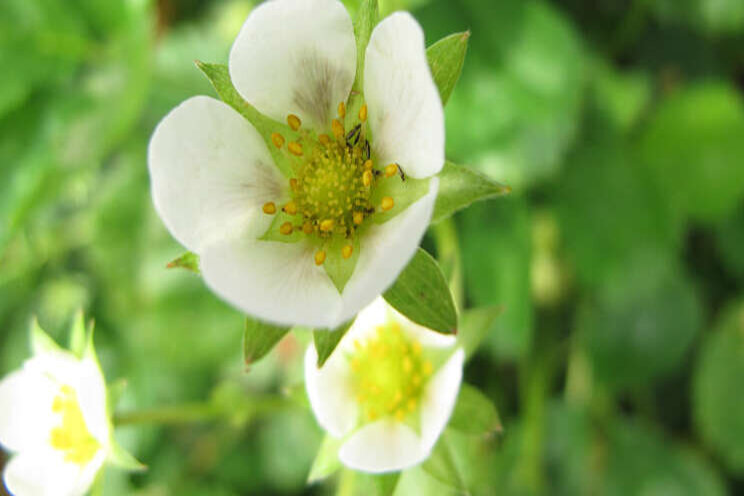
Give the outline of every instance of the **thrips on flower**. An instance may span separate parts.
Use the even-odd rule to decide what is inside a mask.
[[[444,122],[442,105],[427,62],[423,34],[417,22],[407,13],[395,13],[375,26],[365,51],[363,74],[352,92],[357,66],[357,48],[351,19],[339,0],[273,0],[257,6],[248,17],[231,50],[228,69],[235,88],[246,102],[276,122],[276,130],[264,138],[250,122],[228,105],[208,97],[194,97],[182,103],[163,119],[152,136],[148,158],[155,208],[174,237],[200,257],[202,274],[207,284],[221,297],[249,314],[281,324],[333,328],[350,318],[391,285],[415,252],[431,218],[438,187],[436,175],[444,165]]]
[[[313,411],[320,425],[332,436],[342,440],[338,454],[340,461],[352,469],[374,473],[399,471],[424,461],[430,454],[452,413],[461,383],[465,352],[456,345],[456,337],[437,333],[413,323],[389,306],[381,297],[361,312],[330,358],[320,369],[317,365],[317,352],[311,343],[305,357],[305,371],[306,387]]]

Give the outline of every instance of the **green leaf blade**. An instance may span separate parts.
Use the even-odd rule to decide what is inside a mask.
[[[474,202],[502,196],[511,192],[511,188],[494,181],[476,170],[447,161],[439,175],[439,189],[432,219],[433,224],[452,215],[456,212],[468,206]]]
[[[467,31],[459,33],[455,33],[443,38],[432,45],[427,49],[427,57],[434,81],[437,86],[443,106],[446,104],[458,81],[461,75],[468,46],[468,42],[470,35],[470,31]]]
[[[290,331],[290,327],[283,326],[279,326],[254,319],[250,317],[246,317],[243,345],[243,352],[245,364],[250,365],[258,361],[271,351],[276,344]]]
[[[489,435],[493,433],[502,433],[503,427],[497,410],[493,402],[475,387],[463,383],[458,396],[457,402],[449,423],[450,428],[466,434],[479,435]]]

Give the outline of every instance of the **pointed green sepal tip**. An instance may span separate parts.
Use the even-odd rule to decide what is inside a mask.
[[[35,355],[38,354],[63,351],[61,347],[40,327],[37,317],[34,316],[30,322],[29,337],[32,351]]]
[[[112,438],[108,460],[111,465],[124,470],[134,472],[139,472],[147,470],[147,466],[139,461],[132,455],[122,447]]]

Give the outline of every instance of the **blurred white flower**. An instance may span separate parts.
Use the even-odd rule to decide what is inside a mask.
[[[172,235],[200,257],[201,272],[207,284],[221,297],[249,314],[281,324],[334,328],[350,318],[392,284],[416,250],[430,220],[438,188],[437,174],[444,164],[444,122],[442,105],[428,66],[422,29],[409,14],[395,13],[376,26],[368,43],[362,80],[363,100],[351,93],[357,67],[357,51],[352,22],[343,4],[336,0],[278,0],[262,3],[251,12],[232,48],[229,61],[230,77],[240,95],[263,114],[286,125],[266,141],[253,125],[225,103],[203,96],[190,98],[168,114],[158,126],[150,143],[148,159],[155,208]],[[276,153],[288,167],[278,167]]]
[[[454,408],[462,378],[465,351],[456,347],[455,337],[440,334],[413,323],[390,307],[381,297],[361,312],[334,352],[322,368],[317,368],[317,355],[314,345],[310,344],[305,357],[305,372],[306,386],[311,405],[318,422],[331,436],[343,440],[337,456],[344,465],[357,470],[374,473],[402,470],[426,460],[448,421]]]
[[[11,373],[0,381],[0,445],[13,454],[2,475],[8,491],[17,496],[76,496],[84,494],[89,490],[104,462],[121,454],[112,439],[110,422],[107,414],[106,385],[90,341],[80,356],[60,348],[34,323],[32,330],[33,356],[18,370]]]

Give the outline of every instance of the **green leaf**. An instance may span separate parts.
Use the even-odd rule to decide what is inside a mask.
[[[458,342],[465,352],[467,360],[474,354],[492,329],[496,319],[504,312],[503,307],[488,306],[465,310],[460,317],[460,327],[458,335]]]
[[[372,496],[392,496],[394,493],[399,481],[401,473],[396,472],[381,474],[374,474],[359,472],[355,472],[353,480],[354,490],[353,494],[367,495]]]
[[[30,328],[30,341],[32,350],[35,355],[43,353],[64,351],[40,326],[35,316],[32,320]]]
[[[443,107],[447,102],[461,74],[468,46],[468,42],[470,35],[470,31],[455,33],[443,38],[436,42],[427,49],[427,57],[434,81],[438,88]]]
[[[503,427],[498,412],[493,402],[476,388],[467,384],[463,383],[460,390],[457,401],[448,426],[452,429],[468,434],[479,435],[489,435],[493,433],[502,433]]]
[[[244,361],[246,365],[250,365],[256,362],[262,358],[290,331],[290,327],[280,326],[264,322],[250,317],[246,317],[243,345],[243,351]]]
[[[78,310],[75,315],[72,326],[71,325],[69,336],[69,350],[79,358],[83,356],[87,342],[87,332],[84,319],[84,315],[82,310]]]
[[[317,364],[318,368],[322,367],[327,360],[331,355],[341,340],[353,323],[354,319],[352,319],[333,330],[315,330],[313,333],[314,343],[318,357]]]
[[[112,440],[108,461],[115,466],[127,471],[142,471],[148,468],[122,447],[114,440]]]
[[[256,129],[265,141],[275,163],[285,176],[291,177],[293,173],[288,155],[283,153],[274,146],[271,140],[272,133],[276,132],[282,135],[289,141],[297,139],[298,134],[287,125],[276,121],[262,114],[254,107],[243,99],[233,85],[230,78],[228,66],[221,64],[215,64],[196,61],[196,65],[210,81],[220,98],[246,118]]]
[[[191,252],[187,252],[182,255],[167,264],[166,268],[182,268],[193,272],[197,274],[201,273],[200,272],[199,267],[199,255]]]
[[[312,465],[307,481],[309,485],[329,477],[342,467],[341,463],[338,457],[338,451],[344,440],[335,438],[327,434],[320,447],[317,455]]]
[[[452,334],[457,332],[457,315],[452,296],[446,280],[437,263],[427,252],[420,248],[409,263],[404,269],[393,286],[384,293],[384,297],[390,305],[414,322],[440,333]]]
[[[440,437],[431,455],[421,466],[427,473],[440,482],[457,490],[467,493],[467,484],[464,476],[460,468],[457,463],[454,447],[449,443],[449,434],[446,430]]]
[[[470,168],[447,161],[438,176],[439,180],[439,189],[432,219],[432,224],[448,217],[476,201],[497,197],[511,192],[511,188],[494,181],[483,174]]]

